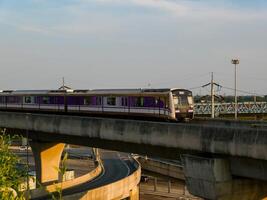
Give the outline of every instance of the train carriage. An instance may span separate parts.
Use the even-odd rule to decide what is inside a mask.
[[[35,90],[37,91],[27,90],[4,91],[0,92],[0,109],[5,110],[46,111],[76,113],[84,113],[108,115],[122,115],[133,116],[158,118],[174,120],[181,120],[193,118],[193,99],[191,91],[183,89],[108,89],[104,90]]]

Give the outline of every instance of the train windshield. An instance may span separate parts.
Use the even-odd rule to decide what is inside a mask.
[[[191,105],[193,104],[193,97],[191,96],[186,97],[188,98],[188,102],[190,106]]]
[[[192,93],[190,91],[186,91],[182,90],[183,91],[177,90],[179,91],[173,91],[173,97],[174,105],[175,109],[177,109],[182,106],[186,106],[194,104],[193,103]]]

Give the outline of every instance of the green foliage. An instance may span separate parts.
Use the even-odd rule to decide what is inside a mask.
[[[25,179],[26,175],[27,174],[25,169],[18,169],[17,165],[19,162],[19,158],[9,150],[9,149],[11,142],[15,137],[10,135],[6,134],[5,130],[0,130],[0,183],[0,199],[24,199],[23,197],[23,193],[19,191],[19,184]]]
[[[56,188],[56,192],[53,194],[52,195],[52,199],[55,200],[61,200],[63,199],[62,194],[63,177],[64,175],[67,171],[67,167],[66,163],[68,158],[68,154],[66,153],[65,153],[63,158],[61,162],[60,168],[56,168],[59,173],[60,177],[62,177],[61,183],[59,187],[58,185]]]

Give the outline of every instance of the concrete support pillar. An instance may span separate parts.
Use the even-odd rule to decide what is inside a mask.
[[[27,146],[28,142],[27,138],[23,137],[22,136],[21,146]]]
[[[267,195],[266,182],[249,179],[245,179],[237,178],[233,179],[231,173],[229,160],[221,158],[209,158],[187,155],[183,155],[182,160],[184,167],[184,171],[186,179],[186,183],[188,191],[193,195],[201,197],[205,199],[214,200],[258,200]]]
[[[36,177],[38,182],[41,184],[47,185],[48,184],[55,181],[58,181],[59,177],[58,169],[60,164],[61,158],[61,157],[65,144],[61,143],[52,143],[36,141],[32,140],[30,143],[35,160]]]
[[[232,178],[230,172],[230,166],[228,161],[223,159],[207,158],[199,157],[188,155],[182,155],[182,159],[184,166],[184,170],[186,181],[187,188],[191,194],[207,199],[216,199],[223,194],[229,193],[229,186],[228,182],[231,182]]]
[[[138,185],[132,189],[130,193],[129,200],[139,200],[139,186]]]
[[[168,193],[171,193],[171,180],[169,180],[168,183]]]
[[[154,191],[157,191],[157,179],[158,178],[154,177]]]

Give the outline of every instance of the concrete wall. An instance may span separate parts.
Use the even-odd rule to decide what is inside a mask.
[[[267,181],[267,161],[265,160],[252,159],[244,158],[236,158],[232,157],[230,158],[229,158],[231,169],[231,174],[237,176],[251,178],[259,180]]]
[[[138,160],[140,162],[142,169],[143,169],[157,173],[164,175],[182,180],[185,180],[183,169],[184,168],[180,165],[176,165],[164,162],[161,162],[157,160],[147,159],[143,157],[139,157]]]
[[[200,152],[220,154],[231,156],[239,156],[267,160],[267,154],[265,153],[267,148],[267,129],[261,128],[250,128],[246,127],[240,128],[234,128],[226,126],[218,126],[184,123],[165,123],[141,121],[100,118],[92,118],[72,116],[51,115],[39,114],[30,114],[7,112],[0,112],[0,127],[20,129],[28,130],[38,132],[51,133],[48,137],[57,137],[62,136],[62,140],[72,136],[80,137],[84,140],[98,139],[102,141],[118,142],[125,143],[138,144],[145,147],[146,145],[159,147],[170,148],[176,150],[182,150],[186,152]],[[116,146],[117,150],[122,146]],[[30,137],[34,137],[33,132]]]
[[[188,189],[191,194],[201,197],[205,199],[216,200],[258,200],[266,196],[267,196],[267,189],[266,184],[267,182],[249,179],[242,178],[232,177],[230,169],[230,164],[228,159],[218,158],[210,158],[195,156],[187,155],[183,155],[182,158],[184,165],[184,169],[186,180],[186,184]]]
[[[70,195],[68,196],[64,196],[64,199],[67,200],[77,199],[84,200],[105,200],[124,199],[128,197],[129,197],[130,200],[139,200],[139,184],[141,176],[141,167],[139,163],[135,162],[136,171],[127,177],[123,178],[123,179],[113,183],[85,192],[78,194]]]

